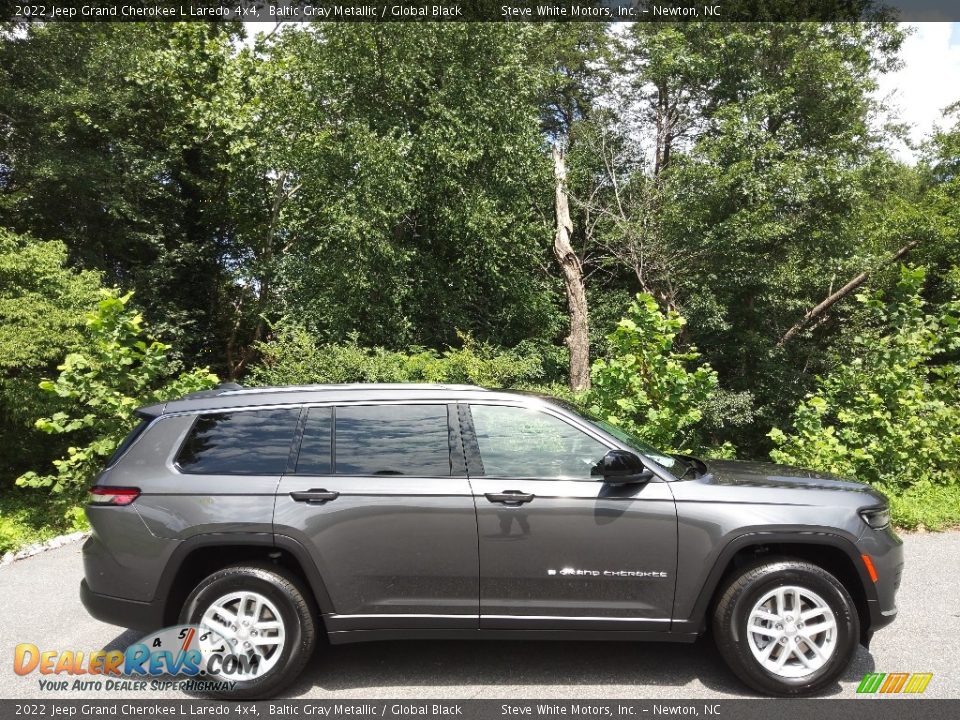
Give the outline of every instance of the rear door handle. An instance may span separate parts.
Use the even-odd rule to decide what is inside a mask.
[[[509,506],[518,506],[530,502],[535,498],[535,494],[526,493],[516,490],[509,490],[499,493],[486,493],[485,496],[491,503],[502,503]]]
[[[312,489],[305,491],[291,492],[290,495],[293,500],[299,502],[306,502],[310,504],[322,504],[334,500],[339,497],[339,493],[335,491],[329,491],[325,489]]]

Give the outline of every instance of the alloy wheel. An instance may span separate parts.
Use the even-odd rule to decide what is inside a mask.
[[[796,585],[777,588],[763,595],[755,604],[748,616],[746,631],[748,644],[754,657],[764,669],[777,676],[787,678],[802,678],[819,670],[830,660],[836,648],[838,635],[836,618],[831,608],[821,596],[810,590]]]

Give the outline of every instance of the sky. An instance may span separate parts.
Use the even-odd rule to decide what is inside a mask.
[[[941,111],[947,106],[960,100],[960,22],[907,23],[912,33],[905,41],[900,53],[904,64],[901,70],[879,78],[878,95],[895,106],[899,119],[911,126],[910,137],[916,143],[929,136],[935,124],[943,125]],[[911,163],[915,153],[903,144],[893,148],[901,159]]]
[[[886,99],[894,111],[893,115],[910,126],[910,139],[917,143],[928,137],[936,123],[943,124],[941,112],[947,106],[960,100],[960,23],[956,22],[904,23],[911,31],[902,48],[901,55],[904,65],[901,70],[879,78],[878,98]],[[904,144],[898,143],[893,149],[897,156],[905,162],[915,162],[916,152]],[[247,28],[249,34],[272,30],[275,23],[248,23]]]

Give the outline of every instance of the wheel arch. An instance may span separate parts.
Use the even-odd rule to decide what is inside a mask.
[[[867,644],[871,636],[872,614],[877,606],[877,591],[853,542],[841,535],[819,532],[761,532],[743,534],[731,540],[721,551],[702,586],[689,618],[673,622],[673,629],[678,631],[691,630],[701,633],[705,630],[718,598],[732,575],[748,565],[764,558],[790,558],[808,561],[833,574],[847,589],[853,599],[860,621],[862,643]]]
[[[303,546],[293,538],[265,533],[239,534],[227,533],[212,533],[195,536],[185,541],[176,549],[168,562],[159,582],[156,597],[162,604],[161,612],[164,624],[168,626],[177,623],[184,601],[200,580],[219,569],[244,561],[266,561],[280,566],[298,577],[310,591],[320,614],[319,620],[324,628],[323,617],[332,611],[332,605],[324,583]]]

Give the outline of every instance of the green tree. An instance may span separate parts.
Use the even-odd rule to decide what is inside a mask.
[[[591,411],[622,427],[657,447],[684,452],[702,450],[702,439],[697,432],[697,425],[703,418],[703,408],[718,389],[717,374],[707,365],[688,367],[701,358],[695,347],[681,351],[675,348],[676,337],[686,322],[676,311],[661,312],[653,296],[640,294],[630,306],[626,315],[608,338],[609,358],[595,360],[592,369],[592,388],[587,398]]]
[[[31,23],[21,32],[4,34],[0,40],[0,224],[42,239],[60,239],[67,245],[73,264],[101,271],[107,283],[134,289],[158,332],[175,338],[188,356],[219,362],[226,328],[232,321],[232,288],[223,280],[246,253],[238,244],[227,191],[232,185],[235,149],[245,130],[237,125],[246,119],[243,77],[233,73],[233,41],[241,30],[238,24],[206,23]]]
[[[776,445],[770,455],[777,461],[802,465],[865,481],[895,496],[931,486],[960,486],[960,281],[960,269],[951,272],[952,299],[931,308],[922,296],[925,270],[903,267],[896,291],[889,299],[880,293],[858,295],[869,321],[869,326],[854,338],[854,357],[839,361],[834,369],[819,380],[816,390],[797,406],[789,432],[776,428],[769,433]]]
[[[120,295],[117,291],[104,291],[96,310],[88,315],[86,322],[87,341],[81,350],[69,354],[59,367],[60,373],[55,381],[45,380],[40,385],[42,390],[57,397],[63,409],[36,421],[37,428],[50,435],[69,435],[74,441],[63,458],[53,461],[53,472],[27,471],[16,480],[22,487],[50,488],[55,500],[70,507],[81,495],[135,423],[134,411],[137,407],[162,401],[216,385],[217,377],[205,369],[183,371],[180,362],[172,357],[169,346],[152,338],[144,324],[142,315],[128,306],[133,294]]]
[[[543,377],[543,367],[539,356],[521,349],[506,350],[475,341],[469,336],[461,335],[461,347],[448,349],[443,352],[417,347],[404,351],[359,346],[357,335],[351,335],[346,342],[333,344],[318,344],[315,338],[300,326],[285,321],[275,331],[271,339],[258,345],[260,363],[251,369],[250,379],[253,383],[266,385],[291,384],[370,382],[403,383],[411,382],[475,384],[488,387],[509,387],[534,383]]]
[[[768,424],[788,410],[808,388],[831,341],[839,335],[837,319],[848,309],[837,307],[816,326],[816,335],[809,329],[783,350],[776,344],[814,306],[860,272],[871,269],[912,238],[868,222],[871,195],[890,191],[882,173],[874,170],[884,156],[869,120],[877,107],[872,95],[877,75],[894,67],[902,32],[893,24],[741,24],[685,33],[691,41],[680,48],[707,68],[708,81],[701,84],[693,106],[697,118],[684,143],[674,147],[662,184],[659,223],[662,251],[670,259],[668,291],[690,320],[689,339],[703,349],[730,389],[756,393],[759,418]],[[738,440],[756,452],[764,445],[762,436],[741,436]]]
[[[49,401],[37,386],[43,374],[51,370],[69,352],[83,344],[83,318],[96,304],[100,279],[96,272],[76,272],[65,267],[67,258],[66,247],[56,240],[42,242],[0,228],[0,435],[5,439],[0,445],[0,490],[37,460],[51,459],[58,448],[45,438],[41,439],[32,427],[33,420],[49,409]]]
[[[323,342],[339,342],[355,331],[362,344],[398,348],[414,345],[441,347],[457,344],[457,329],[498,345],[512,345],[527,337],[555,337],[561,331],[555,282],[543,272],[550,230],[533,211],[539,198],[550,195],[549,174],[540,148],[536,75],[525,60],[534,29],[477,24],[377,25],[322,23],[309,28],[283,30],[252,54],[257,67],[258,137],[249,165],[249,186],[268,189],[257,194],[273,206],[255,216],[245,232],[273,239],[270,262],[269,295],[257,311],[275,321],[282,314],[296,317]]]

